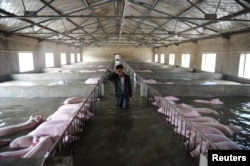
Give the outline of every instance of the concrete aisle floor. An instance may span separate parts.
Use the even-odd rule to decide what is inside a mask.
[[[138,89],[135,90],[131,102],[131,109],[127,111],[123,110],[117,110],[114,105],[113,88],[112,83],[110,82],[105,85],[105,97],[100,101],[98,101],[94,109],[96,112],[95,118],[88,124],[78,145],[74,157],[74,165],[79,166],[79,165],[96,166],[162,166],[197,165],[197,161],[192,160],[190,156],[187,155],[187,151],[180,145],[168,127],[162,124],[162,117],[154,110],[152,106],[148,106],[145,98],[140,98]]]

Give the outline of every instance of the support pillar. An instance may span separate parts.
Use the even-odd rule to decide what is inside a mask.
[[[143,97],[147,96],[148,91],[148,87],[146,83],[142,81],[140,87],[140,96]]]

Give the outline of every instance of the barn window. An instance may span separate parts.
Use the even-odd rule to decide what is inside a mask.
[[[175,63],[175,54],[169,54],[169,63],[170,65],[174,65]]]
[[[75,63],[75,54],[73,53],[71,53],[71,63]]]
[[[206,54],[202,54],[202,63],[201,70],[210,72],[214,72],[215,71],[216,59],[216,54],[214,53],[210,53]]]
[[[161,56],[160,63],[164,64],[165,62],[165,54],[161,54]]]
[[[65,65],[67,62],[66,53],[61,53],[61,65]]]
[[[45,55],[46,67],[54,67],[54,54],[52,53],[45,53]]]
[[[77,62],[80,62],[81,60],[80,53],[77,53]]]
[[[158,62],[158,54],[155,54],[154,58],[154,62]]]
[[[250,78],[250,71],[249,73],[250,69],[250,54],[241,54],[240,57],[239,68],[238,75],[239,77]]]
[[[30,71],[34,70],[34,64],[33,57],[33,53],[18,53],[19,63],[19,71],[22,72]]]
[[[181,66],[184,67],[189,68],[190,64],[190,54],[182,54],[182,59]]]

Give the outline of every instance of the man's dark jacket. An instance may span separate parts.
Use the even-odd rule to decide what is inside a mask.
[[[108,79],[114,83],[115,92],[115,96],[118,97],[132,97],[132,90],[130,77],[126,74],[124,72],[124,93],[122,93],[120,79],[118,75],[114,72],[109,75]]]

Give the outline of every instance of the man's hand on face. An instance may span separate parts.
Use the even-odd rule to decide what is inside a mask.
[[[122,76],[124,72],[123,69],[118,69],[117,68],[116,73],[118,76]]]

